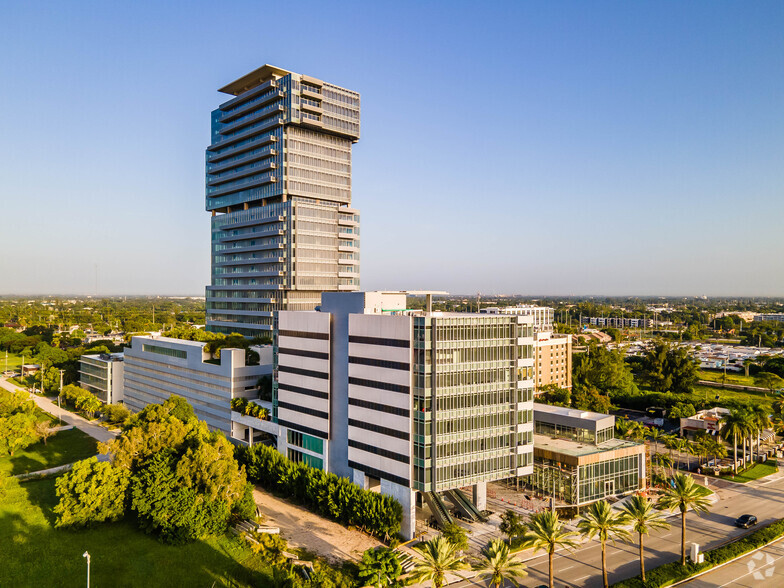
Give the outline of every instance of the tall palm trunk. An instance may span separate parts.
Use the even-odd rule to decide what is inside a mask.
[[[733,469],[735,474],[737,475],[737,434],[733,434],[733,444],[734,458]]]
[[[606,558],[606,543],[604,539],[601,540],[602,560],[602,570],[604,585],[605,588],[609,587],[607,571]]]
[[[643,533],[639,533],[639,552],[640,560],[641,578],[643,583],[645,583],[645,575],[644,556]]]
[[[549,588],[554,588],[554,569],[553,564],[554,550],[554,546],[552,546],[549,551]]]
[[[685,511],[681,513],[682,515],[682,539],[681,558],[681,562],[684,567],[686,564],[686,553],[685,549],[686,533],[686,513]]]

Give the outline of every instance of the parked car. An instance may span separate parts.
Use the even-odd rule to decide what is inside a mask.
[[[744,514],[735,521],[735,525],[739,527],[748,529],[751,526],[756,525],[758,521],[756,516],[748,514]]]

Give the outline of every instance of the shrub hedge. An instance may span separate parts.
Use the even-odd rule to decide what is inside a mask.
[[[679,561],[666,564],[646,572],[646,580],[645,584],[638,576],[613,584],[611,588],[660,588],[688,578],[698,573],[703,572],[763,546],[784,535],[784,518],[756,531],[743,538],[718,548],[705,552],[705,562],[701,564],[688,563],[685,567],[681,566]]]
[[[251,447],[236,447],[237,462],[245,466],[248,478],[266,489],[279,493],[304,505],[314,512],[343,524],[358,527],[383,539],[394,537],[400,530],[403,514],[401,505],[391,497],[365,490],[348,480],[301,463],[292,462],[272,447],[258,444]]]

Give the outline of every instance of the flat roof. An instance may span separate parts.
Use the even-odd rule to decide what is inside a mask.
[[[203,348],[206,344],[206,342],[201,342],[182,339],[158,336],[154,337],[152,336],[135,336],[131,339],[136,339],[143,340],[143,342],[149,342],[164,343],[187,347],[196,347]]]
[[[544,413],[563,416],[573,418],[598,422],[612,416],[606,414],[550,405],[534,402],[534,411]]]
[[[594,454],[609,452],[625,448],[637,446],[643,446],[643,444],[616,438],[609,440],[598,445],[593,445],[588,443],[584,443],[558,438],[553,438],[547,435],[534,434],[534,450],[539,449],[568,456],[579,457]]]
[[[226,85],[217,91],[235,96],[239,95],[271,78],[274,74],[280,77],[293,73],[289,71],[269,64],[266,64]]]

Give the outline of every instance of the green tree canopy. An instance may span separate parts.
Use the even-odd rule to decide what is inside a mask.
[[[16,412],[7,417],[0,417],[0,455],[8,455],[13,456],[16,451],[23,449],[38,441],[38,437],[36,433],[35,426],[36,420],[33,414],[22,412]]]
[[[656,341],[645,355],[642,364],[642,378],[653,390],[661,392],[671,391],[677,393],[690,393],[697,381],[697,362],[689,353],[687,348],[675,345],[665,341]]]
[[[164,543],[181,544],[209,535],[222,533],[226,530],[231,510],[230,502],[222,499],[211,499],[202,493],[178,472],[178,461],[175,451],[160,451],[144,463],[133,477],[131,484],[131,508],[137,515],[141,527],[146,531],[157,535]]]
[[[595,389],[601,394],[611,396],[622,393],[632,393],[637,391],[630,368],[625,362],[622,353],[617,350],[609,350],[592,342],[587,352],[573,355],[573,392],[583,389]]]
[[[119,520],[125,513],[127,489],[130,477],[130,471],[115,466],[108,462],[99,462],[96,456],[88,459],[77,462],[69,472],[58,477],[56,484],[56,493],[59,500],[54,509],[56,527],[87,527],[99,522]]]

